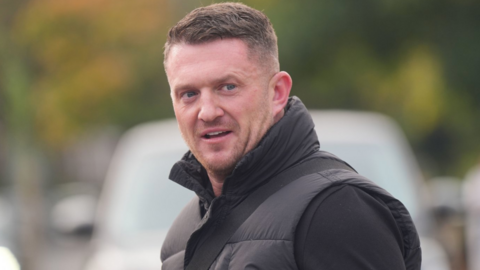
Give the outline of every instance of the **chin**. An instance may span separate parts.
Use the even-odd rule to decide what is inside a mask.
[[[212,173],[219,175],[227,175],[231,173],[235,167],[238,161],[238,160],[231,157],[226,157],[220,158],[216,157],[218,158],[202,160],[200,162],[205,168],[209,174]]]

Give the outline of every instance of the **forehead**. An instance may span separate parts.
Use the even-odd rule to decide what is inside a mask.
[[[232,38],[230,39],[220,39],[203,43],[195,44],[180,43],[172,46],[169,51],[167,60],[168,66],[170,66],[170,62],[174,61],[177,63],[183,63],[184,58],[191,58],[194,56],[199,58],[202,56],[207,59],[226,58],[237,57],[244,58],[250,58],[250,50],[245,42],[239,39]]]
[[[166,66],[167,76],[171,79],[187,73],[189,77],[195,74],[201,75],[210,76],[220,72],[252,71],[257,70],[257,61],[253,61],[249,56],[249,48],[244,42],[238,39],[226,39],[222,40],[217,40],[200,44],[187,44],[183,43],[174,45],[170,50]]]

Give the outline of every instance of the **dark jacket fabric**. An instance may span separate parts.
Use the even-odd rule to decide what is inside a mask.
[[[329,236],[330,232],[309,229],[313,223],[319,223],[320,228],[332,229],[321,224],[342,226],[342,216],[337,215],[338,201],[344,196],[343,191],[353,187],[352,194],[357,194],[361,201],[373,200],[366,204],[367,214],[374,217],[375,223],[384,234],[380,234],[381,239],[371,241],[386,244],[380,247],[373,244],[370,257],[359,258],[363,253],[355,253],[349,265],[356,265],[355,269],[385,269],[360,262],[381,256],[385,248],[393,255],[393,259],[381,260],[399,266],[388,269],[420,269],[420,250],[418,236],[407,210],[402,204],[385,191],[366,179],[353,172],[335,169],[300,177],[271,196],[263,203],[253,213],[232,236],[210,269],[310,269],[320,261],[325,261],[328,268],[312,268],[315,269],[348,269],[328,266],[338,260],[331,256],[322,260],[322,256],[328,252],[316,253],[314,249],[323,250],[330,248],[319,242],[326,238],[322,234]],[[226,216],[251,193],[269,181],[275,181],[275,176],[283,171],[312,158],[336,159],[335,156],[319,150],[319,144],[310,115],[299,99],[294,97],[289,100],[284,117],[269,130],[257,147],[242,158],[225,182],[220,196],[214,197],[206,171],[189,151],[172,169],[170,176],[172,180],[194,191],[198,196],[187,205],[172,226],[162,247],[162,269],[184,269],[197,249],[208,237],[206,228],[213,226],[220,226]],[[342,239],[338,239],[339,252],[335,252],[341,261],[349,256],[342,256]],[[351,232],[355,235],[371,225],[361,223],[362,229]],[[354,241],[369,241],[366,239],[353,237]],[[325,210],[330,210],[335,214],[324,215]],[[376,204],[380,210],[376,211]]]

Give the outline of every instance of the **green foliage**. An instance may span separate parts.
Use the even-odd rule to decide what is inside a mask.
[[[152,0],[132,1],[123,0],[73,1],[49,0],[47,1],[27,1],[16,17],[13,29],[13,40],[28,57],[32,71],[33,80],[29,88],[33,101],[31,105],[33,112],[34,125],[41,139],[51,146],[60,147],[86,130],[100,125],[111,124],[127,126],[143,121],[160,117],[169,106],[167,85],[162,69],[162,48],[168,20],[167,3]]]
[[[263,11],[271,18],[278,35],[282,69],[290,72],[294,81],[293,93],[303,99],[309,108],[337,108],[373,110],[388,114],[399,121],[422,159],[434,161],[439,166],[430,169],[436,174],[450,174],[461,176],[468,167],[473,165],[480,153],[480,145],[477,141],[480,136],[480,76],[476,76],[480,68],[480,2],[472,0],[423,0],[419,1],[367,0],[363,1],[345,0],[246,0],[245,3]],[[142,121],[173,115],[168,88],[162,65],[162,48],[168,28],[193,7],[201,5],[199,0],[168,1],[142,0],[89,0],[79,1],[47,0],[2,1],[10,3],[0,14],[5,31],[0,31],[0,41],[8,39],[16,52],[13,58],[20,68],[10,67],[4,62],[0,80],[5,87],[5,82],[23,81],[26,106],[7,106],[6,113],[11,113],[13,107],[31,114],[34,130],[44,142],[60,147],[83,131],[100,125],[114,124],[126,127]],[[4,98],[7,92],[0,88],[0,96]]]
[[[301,97],[310,108],[338,108],[372,110],[383,112],[397,119],[406,131],[407,135],[422,158],[438,165],[429,169],[435,174],[451,174],[461,176],[467,168],[477,162],[480,151],[478,140],[480,136],[480,77],[476,75],[480,69],[480,32],[475,30],[480,28],[480,1],[425,0],[421,1],[382,1],[378,0],[358,1],[349,0],[329,1],[302,0],[298,1],[265,1],[265,11],[272,21],[279,37],[280,57],[283,70],[290,72],[294,80],[293,93]]]

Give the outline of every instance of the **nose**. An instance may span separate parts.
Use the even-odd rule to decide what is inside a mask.
[[[220,105],[219,101],[212,95],[206,93],[202,95],[201,100],[202,100],[200,110],[198,115],[198,119],[203,121],[206,122],[211,122],[220,117],[224,115],[224,113],[223,109],[218,105]]]

